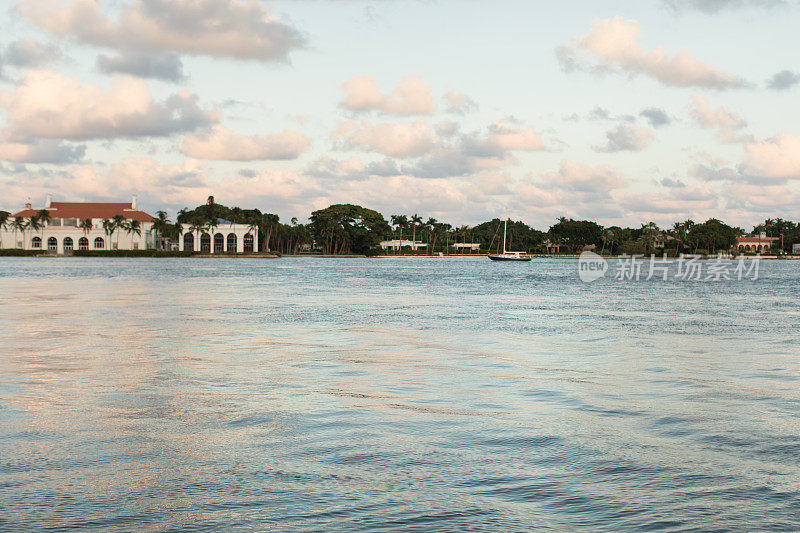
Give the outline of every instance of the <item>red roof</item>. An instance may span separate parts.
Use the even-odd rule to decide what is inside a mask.
[[[115,215],[120,215],[127,219],[132,219],[141,222],[151,222],[155,220],[152,216],[142,211],[132,209],[132,203],[89,203],[67,202],[52,202],[51,207],[47,209],[51,218],[63,218],[68,219],[72,218],[81,220],[88,219],[112,219]],[[37,215],[38,210],[32,209],[26,209],[13,215],[15,217],[22,217],[26,218]]]
[[[779,239],[776,237],[769,237],[746,236],[737,237],[737,243],[758,243],[773,242]]]

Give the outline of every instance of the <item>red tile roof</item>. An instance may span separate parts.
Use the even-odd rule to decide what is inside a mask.
[[[770,243],[779,239],[776,237],[769,237],[747,236],[737,237],[737,243]]]
[[[150,215],[142,211],[132,209],[132,203],[89,203],[67,202],[52,202],[51,207],[47,210],[52,218],[73,218],[81,220],[86,219],[112,219],[115,215],[120,215],[127,219],[137,220],[140,222],[151,222],[156,219]],[[15,217],[22,217],[27,218],[37,214],[39,210],[33,209],[26,209],[13,215]]]

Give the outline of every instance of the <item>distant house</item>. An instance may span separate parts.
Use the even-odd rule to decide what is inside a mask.
[[[480,244],[478,243],[455,243],[454,245],[453,243],[453,248],[458,249],[480,250]]]
[[[396,250],[400,248],[407,247],[411,247],[412,250],[417,250],[421,248],[426,248],[428,244],[417,241],[405,240],[397,239],[392,240],[382,241],[379,244],[380,248],[384,250]]]
[[[762,231],[757,234],[748,235],[737,237],[737,243],[736,245],[739,252],[760,252],[765,251],[773,247],[775,241],[780,240],[775,237],[767,237],[765,232]]]
[[[185,225],[178,240],[180,251],[198,251],[206,253],[240,253],[257,251],[258,229],[246,224],[239,224],[224,220],[219,220],[216,226],[200,228],[195,228]]]
[[[792,253],[795,254],[800,254],[800,243],[797,243],[792,245]]]
[[[131,202],[112,203],[52,202],[52,195],[48,194],[43,209],[36,209],[27,203],[24,209],[12,215],[12,221],[17,218],[27,221],[43,212],[47,213],[49,220],[40,220],[41,227],[35,228],[28,226],[23,229],[15,229],[12,225],[0,231],[0,247],[47,251],[53,254],[70,254],[75,250],[133,250],[155,248],[154,217],[138,209],[137,198],[134,194]],[[113,219],[118,216],[128,225],[115,227],[112,233],[102,226],[104,221]]]

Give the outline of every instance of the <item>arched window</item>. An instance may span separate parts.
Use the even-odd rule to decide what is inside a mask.
[[[194,251],[194,237],[192,233],[188,233],[184,234],[184,251],[188,251],[190,252]]]
[[[71,237],[65,237],[63,241],[64,253],[68,253],[72,252],[73,248],[73,241]]]
[[[743,245],[739,245],[738,249],[740,250],[738,251],[744,251],[744,247]]]
[[[252,234],[250,233],[245,234],[245,235],[243,239],[244,247],[244,252],[253,252],[254,250],[254,239]]]
[[[97,237],[94,241],[94,248],[97,249],[104,249],[104,239],[101,237]]]
[[[57,239],[54,237],[49,237],[47,242],[48,246],[48,251],[56,252],[57,250]]]
[[[237,236],[233,233],[229,233],[227,236],[227,251],[230,252],[236,252],[237,250]]]
[[[41,249],[42,245],[42,241],[40,237],[35,235],[32,239],[31,244],[32,248],[37,249]]]
[[[201,235],[200,244],[201,244],[200,249],[201,252],[211,252],[211,239],[210,234],[204,233]]]
[[[224,244],[225,242],[223,234],[219,233],[214,235],[214,253],[220,253],[224,252]]]
[[[88,250],[89,248],[89,242],[87,237],[81,237],[79,240],[78,244],[79,250]]]

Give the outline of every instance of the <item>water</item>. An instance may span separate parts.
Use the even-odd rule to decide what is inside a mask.
[[[200,531],[205,530],[355,531],[680,530],[800,530],[800,262],[763,262],[758,281],[711,283],[601,280],[588,285],[578,282],[575,260],[535,260],[530,263],[492,263],[485,259],[63,259],[1,258],[0,277],[0,530]]]

